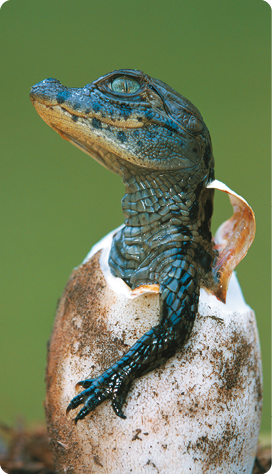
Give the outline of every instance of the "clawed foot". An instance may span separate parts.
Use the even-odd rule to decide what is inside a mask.
[[[74,420],[75,424],[80,420],[84,419],[86,415],[92,411],[106,399],[111,399],[114,412],[121,418],[125,419],[126,417],[122,411],[122,407],[130,387],[131,383],[127,376],[121,376],[116,373],[108,374],[106,373],[94,379],[89,379],[81,381],[76,384],[76,387],[84,387],[83,391],[73,398],[67,408],[66,413],[67,415],[72,410],[78,407],[79,405],[84,404],[83,408],[79,412]]]

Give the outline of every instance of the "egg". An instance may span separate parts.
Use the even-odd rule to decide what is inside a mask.
[[[201,287],[198,313],[190,339],[177,353],[164,364],[134,382],[124,405],[125,420],[117,417],[112,409],[110,400],[105,401],[75,426],[72,412],[66,417],[65,413],[67,406],[76,393],[75,384],[87,378],[95,378],[115,362],[146,332],[159,322],[159,285],[144,286],[132,291],[122,280],[111,275],[108,264],[108,255],[114,231],[94,247],[83,263],[73,271],[59,304],[49,346],[46,379],[47,390],[45,407],[49,434],[54,454],[56,471],[60,473],[134,474],[159,473],[163,474],[242,473],[251,474],[256,453],[260,424],[262,400],[262,377],[260,348],[254,311],[245,303],[234,269],[246,253],[254,237],[255,225],[254,214],[245,200],[218,181],[214,181],[210,186],[229,194],[234,210],[234,216],[220,228],[215,240],[219,253],[216,271],[221,274],[220,286],[212,291]]]

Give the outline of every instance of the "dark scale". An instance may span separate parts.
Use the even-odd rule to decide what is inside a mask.
[[[30,99],[54,109],[54,104],[61,104],[49,118],[42,112],[43,119],[65,138],[75,144],[109,169],[122,176],[126,191],[121,203],[126,225],[114,236],[109,258],[109,264],[112,274],[121,278],[133,289],[142,285],[159,284],[161,308],[160,322],[137,341],[124,356],[97,378],[78,382],[85,389],[70,402],[68,411],[84,404],[74,421],[82,419],[106,399],[111,399],[113,408],[117,415],[125,419],[122,407],[133,380],[156,368],[176,353],[188,339],[192,330],[198,307],[200,285],[212,286],[212,268],[216,255],[213,247],[210,229],[213,206],[213,191],[205,187],[214,178],[212,149],[209,133],[198,110],[186,99],[162,82],[151,78],[140,71],[122,70],[111,73],[80,89],[65,89],[55,78],[43,81],[32,88]],[[62,127],[61,113],[71,114],[71,121],[65,120]],[[74,105],[79,99],[81,107],[78,113]]]

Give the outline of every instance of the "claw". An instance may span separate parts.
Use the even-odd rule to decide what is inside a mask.
[[[77,422],[80,420],[84,419],[87,414],[89,413],[89,409],[85,407],[83,407],[79,412],[76,417],[75,417],[73,421],[74,421],[75,425],[77,425]]]
[[[73,409],[77,408],[80,404],[84,402],[84,397],[82,395],[83,392],[81,392],[81,393],[72,399],[68,406],[66,410],[66,415]]]
[[[114,411],[116,415],[123,419],[126,419],[126,417],[122,410],[121,406],[122,406],[119,400],[115,399],[113,400],[112,401],[112,406]]]
[[[72,403],[71,401],[66,410],[66,417],[73,408]]]
[[[85,379],[87,380],[80,381],[75,385],[76,389],[80,388],[78,387],[83,387],[85,389],[89,388],[95,380],[96,379]]]

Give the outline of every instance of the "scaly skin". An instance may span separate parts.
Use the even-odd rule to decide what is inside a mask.
[[[127,191],[122,201],[125,225],[113,239],[109,262],[112,273],[121,278],[133,288],[146,284],[160,284],[161,314],[160,323],[141,337],[120,360],[95,379],[82,381],[77,384],[85,389],[70,402],[67,411],[84,404],[74,420],[82,419],[106,399],[111,399],[114,412],[124,419],[122,407],[133,380],[154,369],[171,357],[189,339],[198,307],[200,284],[212,285],[212,266],[216,256],[211,239],[210,227],[212,212],[213,191],[205,188],[214,177],[213,170],[214,163],[209,133],[198,110],[187,100],[164,83],[135,70],[122,70],[113,72],[82,88],[66,88],[54,79],[47,79],[32,87],[30,95],[33,104],[43,119],[64,138],[77,146],[112,171],[122,176]],[[116,91],[116,84],[123,86],[123,90]],[[131,82],[135,90],[130,91]]]

